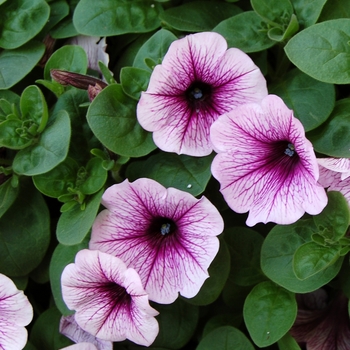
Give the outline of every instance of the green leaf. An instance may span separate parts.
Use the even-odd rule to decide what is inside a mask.
[[[40,193],[31,185],[30,181],[24,181],[21,185],[20,193],[15,201],[1,218],[0,223],[0,272],[10,276],[25,276],[39,265],[45,255],[50,239],[50,215],[46,204]]]
[[[294,338],[289,334],[291,333],[286,333],[282,338],[278,340],[278,344],[279,350],[301,350],[300,346],[298,344]]]
[[[241,313],[225,312],[227,313],[221,313],[214,316],[209,319],[206,323],[203,329],[202,336],[202,337],[206,337],[207,334],[220,327],[224,326],[239,327],[242,322],[243,318]]]
[[[143,69],[132,67],[123,67],[120,73],[120,79],[122,87],[126,95],[138,101],[141,95],[141,92],[147,90],[148,85],[151,74],[150,72]]]
[[[62,195],[67,193],[69,187],[74,188],[75,186],[77,174],[79,167],[78,163],[73,159],[68,156],[65,160],[50,171],[39,175],[33,176],[33,180],[34,184],[38,190],[47,196],[57,198]]]
[[[289,0],[250,0],[251,4],[254,10],[262,19],[268,23],[273,26],[280,25],[284,25],[286,21],[290,19],[293,13],[293,6]]]
[[[152,72],[152,68],[147,65],[145,61],[146,59],[151,60],[156,64],[160,64],[170,45],[174,41],[178,39],[174,34],[167,30],[161,29],[152,36],[141,46],[136,55],[133,62],[133,67],[144,69]]]
[[[290,61],[298,67],[302,71],[316,79],[327,83],[342,84],[350,84],[350,19],[336,19],[316,24],[301,31],[291,39],[285,47],[285,51]]]
[[[310,77],[297,69],[293,69],[287,73],[280,82],[273,84],[269,87],[269,92],[272,94],[276,94],[281,97],[289,108],[293,110],[294,114],[302,123],[306,131],[314,129],[326,121],[326,119],[330,116],[335,104],[335,90],[333,85],[321,82]]]
[[[19,150],[27,147],[32,144],[34,136],[26,134],[21,132],[23,124],[21,120],[13,118],[15,119],[8,119],[0,123],[0,147],[4,147],[12,149]]]
[[[85,168],[86,174],[86,178],[83,183],[78,185],[78,189],[85,195],[90,195],[95,193],[100,190],[105,183],[107,179],[107,171],[103,167],[103,159],[95,157],[90,159]]]
[[[20,107],[22,115],[22,120],[29,120],[34,122],[37,126],[36,132],[41,133],[44,129],[47,123],[48,119],[48,109],[45,98],[40,89],[36,85],[31,85],[26,88],[23,92],[21,96],[20,103]]]
[[[231,257],[231,266],[229,279],[231,283],[234,283],[238,285],[245,286],[254,285],[266,279],[261,270],[260,265],[260,252],[263,241],[263,238],[260,234],[253,230],[245,227],[236,227],[225,230],[224,235],[224,239],[228,245]]]
[[[162,10],[161,5],[153,1],[141,0],[125,1],[127,0],[100,0],[97,2],[94,0],[80,0],[74,11],[73,21],[74,25],[80,34],[95,36],[113,36],[128,33],[142,33],[154,30],[160,26],[160,22],[159,15]]]
[[[101,190],[90,198],[87,202],[84,210],[81,210],[79,205],[75,206],[69,210],[61,214],[57,226],[56,233],[58,241],[63,244],[70,246],[76,245],[81,243],[84,239],[88,233],[92,225],[95,220],[99,208],[102,195],[104,191]]]
[[[44,73],[44,78],[47,80],[51,80],[50,71],[52,69],[58,69],[81,74],[85,74],[87,70],[88,62],[87,54],[83,48],[79,46],[75,45],[65,45],[59,49],[54,52],[47,62],[45,66]]]
[[[1,6],[0,17],[1,28],[0,31],[0,47],[7,49],[14,49],[20,47],[36,36],[44,26],[49,18],[50,8],[44,0],[11,0]]]
[[[267,36],[268,27],[254,11],[247,11],[227,19],[218,24],[212,31],[219,33],[226,39],[229,47],[236,47],[247,53],[262,51],[271,47],[276,43]]]
[[[31,176],[41,174],[49,171],[63,161],[66,157],[69,149],[70,133],[70,122],[69,117],[66,111],[62,110],[57,113],[57,114],[53,121],[49,122],[48,126],[41,135],[38,143],[19,151],[16,155],[13,162],[13,169],[16,173]]]
[[[196,305],[207,305],[213,303],[219,296],[227,280],[230,269],[230,254],[226,244],[222,239],[220,242],[220,248],[215,258],[209,267],[208,271],[210,277],[205,281],[198,294],[194,297],[190,299],[183,299],[190,303]]]
[[[314,0],[310,1],[300,0],[291,0],[294,8],[295,13],[298,19],[299,23],[302,27],[308,27],[316,23],[319,17],[324,6],[327,2],[327,0]],[[332,0],[332,5],[338,0]]]
[[[190,340],[194,333],[197,325],[199,314],[198,306],[191,305],[179,298],[174,303],[167,305],[158,304],[152,305],[160,314],[156,317],[159,324],[159,333],[151,347],[163,347],[169,349],[181,349]]]
[[[189,2],[176,7],[172,7],[160,14],[161,20],[168,26],[177,30],[185,32],[199,32],[210,31],[220,22],[228,18],[236,15],[243,11],[238,7],[228,3],[221,2],[199,1],[195,1],[193,2]]]
[[[2,69],[0,75],[0,89],[7,89],[13,86],[28,74],[35,66],[39,61],[43,55],[45,51],[45,46],[41,43],[36,41],[32,41],[24,45],[19,48],[11,50],[3,50],[0,54],[0,67],[6,67],[6,69]]]
[[[18,195],[19,191],[19,187],[13,187],[10,180],[6,181],[0,185],[0,218],[2,217],[11,206],[14,202]]]
[[[53,1],[49,4],[50,6],[50,16],[48,21],[42,31],[42,32],[46,34],[47,32],[57,24],[64,18],[69,14],[69,6],[65,0],[55,0],[57,1]]]
[[[350,2],[347,0],[334,0],[330,1],[326,1],[326,3],[324,6],[319,19],[319,22],[321,22],[333,19],[346,18],[350,18]]]
[[[102,90],[92,102],[88,110],[87,117],[88,122],[91,129],[95,135],[104,146],[113,152],[120,155],[130,157],[140,157],[146,155],[156,148],[152,139],[152,134],[144,130],[139,124],[136,118],[136,101],[127,96],[123,91],[121,85],[117,84],[112,84]]]
[[[196,350],[214,350],[212,349],[229,350],[233,349],[236,350],[254,350],[254,347],[248,339],[245,334],[236,328],[229,326],[224,326],[215,329],[204,337],[200,342],[196,348]]]
[[[68,16],[70,17],[64,19],[57,24],[50,32],[50,35],[55,39],[61,39],[70,38],[76,36],[80,34],[76,29],[73,23],[73,21],[72,16]]]
[[[307,136],[312,143],[314,148],[316,151],[332,157],[349,158],[350,156],[350,142],[348,136],[350,133],[350,118],[349,113],[350,103],[350,99],[347,98],[342,100],[337,101],[334,109],[327,121],[322,125],[316,129],[311,131]]]
[[[265,239],[261,251],[261,267],[266,276],[274,282],[291,291],[297,293],[307,293],[315,290],[326,284],[338,274],[342,264],[342,259],[340,259],[334,264],[303,281],[299,280],[295,275],[293,268],[293,257],[296,250],[302,245],[312,241],[312,235],[318,231],[312,219],[300,220],[295,224],[286,226],[280,225],[276,225],[269,233]]]
[[[66,316],[74,313],[74,311],[69,310],[64,302],[62,297],[61,286],[61,276],[62,272],[67,265],[74,262],[75,256],[77,252],[88,247],[88,239],[79,244],[72,246],[67,246],[62,244],[58,244],[52,255],[49,272],[50,274],[50,279],[51,287],[53,298],[57,307],[64,316]]]
[[[297,312],[297,305],[294,294],[275,284],[269,281],[265,281],[255,286],[245,300],[243,314],[246,326],[255,344],[261,347],[265,347],[274,343],[284,336],[292,326],[295,320]]]
[[[331,236],[325,237],[333,241],[331,242],[336,242],[343,237],[346,233],[350,223],[350,214],[348,202],[345,198],[342,193],[335,191],[327,191],[328,199],[328,203],[324,210],[319,214],[312,217],[317,227],[321,230],[326,228],[329,233],[331,233]]]
[[[62,315],[56,307],[51,307],[43,312],[38,318],[34,324],[30,336],[30,341],[39,349],[52,349],[57,350],[70,345],[74,343],[59,332],[59,326],[60,320]]]
[[[307,279],[335,264],[335,263],[340,257],[340,246],[322,246],[314,242],[309,242],[300,246],[295,252],[293,260],[293,269],[295,274],[298,279],[303,280]]]
[[[145,161],[135,161],[129,165],[126,172],[126,176],[132,181],[133,181],[140,177],[146,177],[157,181],[165,187],[173,187],[190,193],[196,196],[204,191],[211,177],[210,167],[214,154],[204,157],[192,157],[185,155],[179,155],[172,153],[166,153],[162,152],[151,156]]]

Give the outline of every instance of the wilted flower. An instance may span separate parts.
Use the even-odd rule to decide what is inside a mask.
[[[129,267],[133,267],[139,274],[150,299],[159,303],[172,303],[178,296],[178,292],[185,297],[190,298],[195,296],[208,276],[207,270],[218,251],[219,241],[216,236],[223,231],[223,221],[217,209],[204,197],[197,199],[189,193],[173,188],[165,188],[154,180],[142,178],[132,183],[126,180],[107,189],[102,198],[102,204],[107,208],[98,215],[92,229],[90,248],[100,250],[121,258]]]
[[[68,316],[62,316],[60,322],[59,329],[60,333],[64,335],[68,338],[76,343],[83,344],[90,344],[94,345],[94,349],[101,350],[113,350],[113,344],[111,341],[103,340],[95,337],[91,334],[83,330],[77,323],[73,314]]]
[[[18,290],[12,280],[3,274],[0,274],[0,349],[23,349],[27,341],[27,331],[25,326],[29,324],[33,317],[33,309],[27,298],[22,291]]]
[[[227,44],[225,40],[220,34],[212,32],[205,32],[189,35],[172,43],[161,65],[157,65],[152,73],[147,91],[142,93],[137,109],[137,118],[143,128],[152,132],[155,144],[162,150],[195,156],[204,156],[210,154],[213,150],[209,135],[210,126],[220,115],[240,105],[250,102],[257,102],[267,95],[266,81],[259,69],[253,62],[248,55],[236,48],[227,49]]]
[[[350,323],[348,311],[348,300],[342,293],[338,293],[332,298],[329,297],[323,288],[310,293],[297,295],[298,307],[298,312],[296,320],[290,332],[299,344],[306,345],[306,350],[346,350],[350,349]]]
[[[75,320],[82,329],[101,339],[112,341],[120,341],[128,339],[138,344],[148,346],[153,342],[159,331],[158,324],[155,318],[158,312],[149,306],[148,297],[142,286],[140,278],[135,270],[127,267],[119,258],[97,251],[85,250],[78,252],[74,263],[67,265],[62,274],[61,281],[63,299],[69,308],[76,311]]]
[[[221,116],[213,125],[211,129],[211,138],[214,145],[214,149],[218,152],[212,164],[212,174],[221,184],[220,190],[229,206],[238,213],[250,212],[246,224],[252,226],[259,222],[265,223],[270,221],[280,224],[290,224],[296,221],[306,212],[313,215],[319,214],[327,204],[327,197],[325,191],[317,182],[319,175],[318,165],[311,143],[306,139],[303,127],[299,120],[294,117],[292,111],[288,109],[280,98],[270,94],[259,104],[247,104]]]
[[[346,199],[350,207],[350,159],[344,158],[318,158],[317,160],[320,166],[320,174],[319,183],[324,187],[331,191],[338,191],[342,193]]]

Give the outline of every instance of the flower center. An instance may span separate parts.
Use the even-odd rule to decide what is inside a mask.
[[[210,96],[212,91],[212,87],[208,84],[200,81],[195,81],[188,87],[185,93],[187,98],[189,102],[196,103],[200,101],[204,101],[206,99]]]
[[[168,218],[159,217],[155,217],[157,218],[154,218],[149,228],[149,232],[154,235],[158,235],[160,233],[161,236],[166,236],[170,235],[176,231],[177,230],[177,226],[173,220]]]
[[[285,154],[291,157],[296,153],[295,150],[295,148],[293,144],[289,143],[288,143],[287,147],[284,152],[284,154]]]

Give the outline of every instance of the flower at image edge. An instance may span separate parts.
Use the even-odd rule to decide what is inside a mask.
[[[142,93],[137,109],[137,117],[139,122],[144,129],[153,133],[153,138],[156,145],[164,151],[195,156],[202,156],[209,155],[213,149],[209,135],[210,126],[220,115],[240,105],[250,102],[258,102],[267,95],[266,81],[261,72],[248,55],[236,48],[227,49],[227,42],[220,34],[212,32],[205,32],[189,35],[172,43],[161,64],[156,66],[152,73],[147,91]]]
[[[293,112],[287,108],[282,99],[274,95],[269,95],[262,100],[261,104],[252,103],[241,106],[220,117],[211,127],[211,138],[217,153],[213,161],[211,170],[213,175],[220,183],[220,190],[231,209],[239,213],[249,212],[246,224],[252,226],[259,222],[273,222],[279,224],[290,224],[295,222],[306,212],[312,215],[319,214],[326,205],[328,200],[324,189],[318,183],[319,172],[317,162],[312,145],[306,138],[304,129],[300,121],[293,116]]]
[[[0,349],[17,349],[19,350],[24,348],[27,342],[28,333],[25,327],[30,323],[33,317],[33,309],[27,298],[22,291],[18,290],[12,280],[3,274],[0,274]]]
[[[67,265],[63,271],[61,281],[63,299],[69,308],[76,311],[75,320],[82,329],[100,339],[112,341],[120,341],[128,339],[137,344],[148,346],[153,342],[159,331],[158,323],[155,318],[158,312],[149,305],[148,296],[143,288],[139,277],[135,270],[128,268],[120,259],[102,252],[85,249],[77,253],[74,263]]]
[[[178,297],[178,293],[187,298],[192,298],[197,294],[204,282],[209,276],[207,269],[219,250],[219,241],[217,237],[223,230],[223,221],[217,209],[204,197],[198,199],[186,192],[173,188],[165,188],[154,180],[142,178],[131,183],[126,180],[107,189],[102,198],[102,203],[107,209],[102,211],[97,217],[92,229],[90,248],[100,250],[118,257],[139,273],[142,282],[150,300],[160,303],[168,304],[173,302]]]

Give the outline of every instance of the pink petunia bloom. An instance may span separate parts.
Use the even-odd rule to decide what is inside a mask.
[[[348,311],[348,298],[344,295],[338,292],[333,298],[329,297],[323,288],[310,293],[297,295],[298,307],[298,312],[296,320],[290,332],[299,344],[305,346],[307,350],[346,350],[350,349],[350,323]]]
[[[319,175],[318,165],[311,143],[306,139],[304,129],[300,121],[293,116],[293,112],[287,108],[281,98],[270,94],[259,104],[252,103],[237,108],[219,118],[213,125],[211,129],[211,138],[217,154],[212,163],[212,174],[219,181],[221,186],[220,190],[231,209],[239,213],[250,211],[246,222],[248,226],[252,226],[259,222],[265,223],[270,221],[280,224],[290,224],[296,221],[306,212],[313,215],[319,214],[327,204],[327,196],[324,189],[317,182]]]
[[[142,178],[130,183],[126,180],[107,189],[102,198],[102,203],[107,209],[98,214],[92,229],[90,249],[97,249],[111,254],[120,258],[130,267],[134,268],[139,274],[150,300],[166,304],[171,303],[178,297],[178,293],[185,297],[190,298],[196,295],[208,276],[207,269],[218,252],[219,242],[217,236],[223,231],[223,221],[217,209],[204,197],[198,199],[186,192],[173,188],[165,188],[154,180]]]
[[[100,350],[93,344],[88,342],[84,342],[82,343],[71,345],[67,347],[62,348],[59,350]]]
[[[61,281],[63,299],[69,308],[76,311],[75,320],[82,329],[100,339],[111,341],[120,341],[128,339],[137,344],[148,346],[153,342],[159,331],[158,323],[154,316],[159,313],[149,305],[148,296],[144,290],[137,272],[133,269],[129,268],[118,258],[102,252],[85,249],[77,253],[74,263],[67,265],[62,274]]]
[[[113,350],[113,344],[111,341],[103,340],[95,337],[91,334],[85,331],[79,326],[75,320],[75,315],[70,315],[68,316],[62,316],[60,322],[59,329],[60,333],[64,335],[68,338],[76,343],[82,343],[87,344],[85,343],[93,344],[97,350]]]
[[[25,326],[29,324],[33,317],[33,309],[27,298],[22,291],[18,290],[12,280],[3,274],[0,274],[0,349],[13,350],[19,350],[24,348],[26,344],[28,335]]]
[[[151,76],[147,91],[142,93],[137,109],[137,118],[143,128],[152,132],[155,144],[164,151],[195,156],[204,156],[210,154],[213,149],[210,139],[209,130],[212,123],[222,114],[229,111],[238,106],[250,102],[258,102],[267,95],[266,81],[261,72],[248,55],[236,48],[227,49],[227,42],[220,34],[212,32],[205,32],[189,35],[172,43],[161,64],[155,67]]]
[[[350,206],[350,159],[344,158],[318,158],[317,160],[319,164],[320,175],[319,182],[323,187],[328,188],[329,191],[338,191],[342,193]]]

